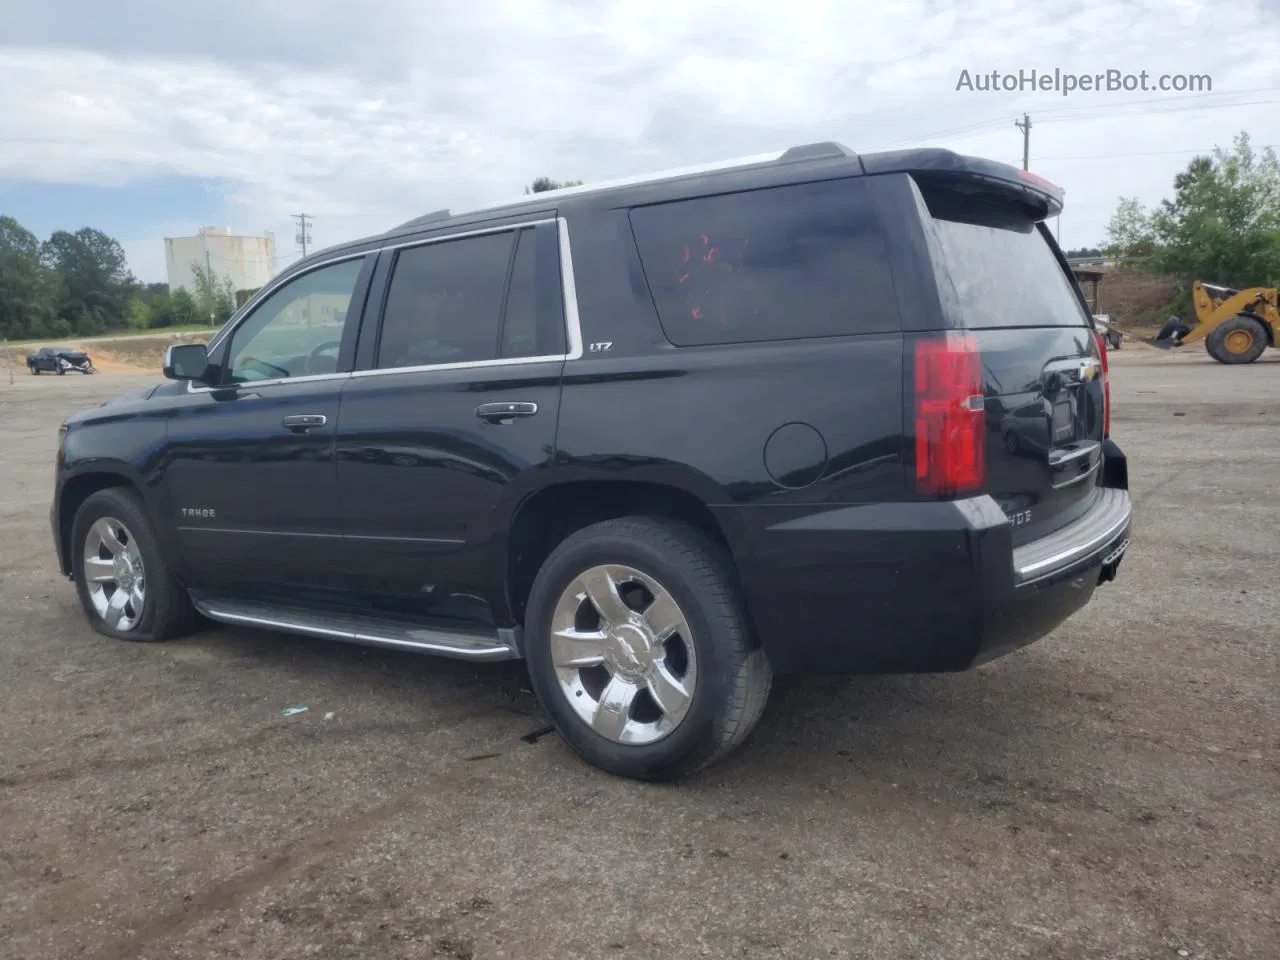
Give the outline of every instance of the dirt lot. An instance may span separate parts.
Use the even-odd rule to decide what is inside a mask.
[[[60,341],[44,341],[36,344],[14,345],[0,344],[0,377],[7,383],[11,366],[15,377],[28,374],[25,358],[42,346],[56,346],[86,351],[90,356],[96,368],[103,373],[136,373],[140,370],[160,370],[167,347],[175,343],[207,342],[212,334],[206,332],[183,332],[134,334]]]
[[[681,786],[653,787],[611,778],[584,766],[543,725],[514,665],[483,667],[213,626],[188,641],[154,647],[105,641],[85,626],[70,585],[56,576],[47,518],[56,425],[65,414],[143,381],[120,375],[0,379],[0,941],[3,958],[699,957],[1036,958],[1280,957],[1280,497],[1280,355],[1244,369],[1214,365],[1199,349],[1177,357],[1128,346],[1114,357],[1115,434],[1129,454],[1138,513],[1135,539],[1118,581],[1049,639],[968,675],[807,680],[777,690],[758,733],[728,762]],[[280,709],[301,702],[310,710],[285,719]]]

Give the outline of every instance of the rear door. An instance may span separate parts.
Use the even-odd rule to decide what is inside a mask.
[[[487,594],[500,558],[501,536],[515,507],[553,464],[566,340],[555,221],[547,221],[419,242],[395,251],[382,319],[365,368],[356,371],[344,389],[337,441],[338,500],[350,586],[383,612],[491,625],[496,598]]]
[[[1089,317],[1047,228],[1000,194],[965,180],[917,179],[923,203],[926,237],[946,327],[971,335],[980,357],[985,405],[985,486],[1012,520],[1015,545],[1049,534],[1087,511],[1100,476],[1105,425],[1105,397],[1100,356]]]

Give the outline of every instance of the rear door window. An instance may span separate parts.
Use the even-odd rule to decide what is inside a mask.
[[[862,179],[847,179],[763,189],[634,208],[629,215],[644,271],[667,339],[680,346],[750,342],[890,332],[900,329],[897,303],[881,230]]]
[[[952,326],[973,329],[1013,327],[1086,326],[1089,322],[1068,276],[1064,272],[1039,224],[1030,221],[1011,206],[987,195],[961,193],[944,185],[925,184],[920,190],[929,214],[925,224],[943,306]]]
[[[389,286],[376,363],[379,368],[412,367],[500,360],[532,360],[564,355],[565,338],[563,311],[559,295],[558,248],[554,229],[526,227],[408,247],[398,252]]]

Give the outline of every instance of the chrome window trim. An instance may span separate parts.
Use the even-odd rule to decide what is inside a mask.
[[[341,372],[324,374],[302,375],[296,377],[278,378],[212,386],[193,386],[191,380],[186,380],[188,393],[204,393],[239,389],[244,390],[255,390],[260,387],[331,380],[348,379],[352,376],[352,372]]]
[[[567,361],[580,359],[583,355],[583,342],[573,262],[568,226],[565,217],[557,217],[560,258],[563,307],[567,337],[567,351],[563,358]]]
[[[447,371],[496,367],[504,367],[537,363],[561,363],[568,359],[566,355],[559,354],[530,357],[512,358],[501,358],[478,361],[469,361],[368,369],[350,372],[349,377],[359,378],[407,373],[419,373],[431,371]]]
[[[559,354],[382,368],[264,380],[217,386],[194,386],[187,380],[187,393],[205,393],[217,390],[254,389],[288,383],[299,383],[396,374],[516,366],[538,363],[564,362],[581,359],[584,353],[575,277],[568,225],[564,217],[544,218],[414,239],[352,254],[346,254],[318,262],[263,289],[246,307],[246,312],[231,326],[230,322],[208,343],[210,352],[250,317],[258,302],[265,299],[286,283],[322,267],[367,256],[372,253],[383,253],[477,236],[520,230],[554,223],[557,227],[564,320],[567,352]]]
[[[464,231],[417,238],[387,245],[380,248],[382,252],[402,249],[504,232],[514,232],[522,229],[555,223],[563,218],[542,217],[534,220],[526,220],[497,226],[485,227]]]

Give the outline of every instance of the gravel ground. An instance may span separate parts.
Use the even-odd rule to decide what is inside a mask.
[[[776,690],[757,734],[726,762],[679,786],[650,786],[611,778],[582,764],[544,727],[518,665],[477,666],[224,627],[156,647],[107,641],[87,628],[70,585],[56,573],[47,519],[56,424],[69,412],[146,381],[148,377],[0,377],[0,951],[4,958],[790,957],[943,958],[1274,958],[1280,955],[1280,589],[1280,355],[1243,369],[1216,365],[1197,349],[1175,357],[1130,345],[1114,356],[1115,435],[1129,456],[1138,519],[1120,578],[1050,638],[966,675],[795,680]],[[285,719],[281,709],[301,702],[310,710]]]

